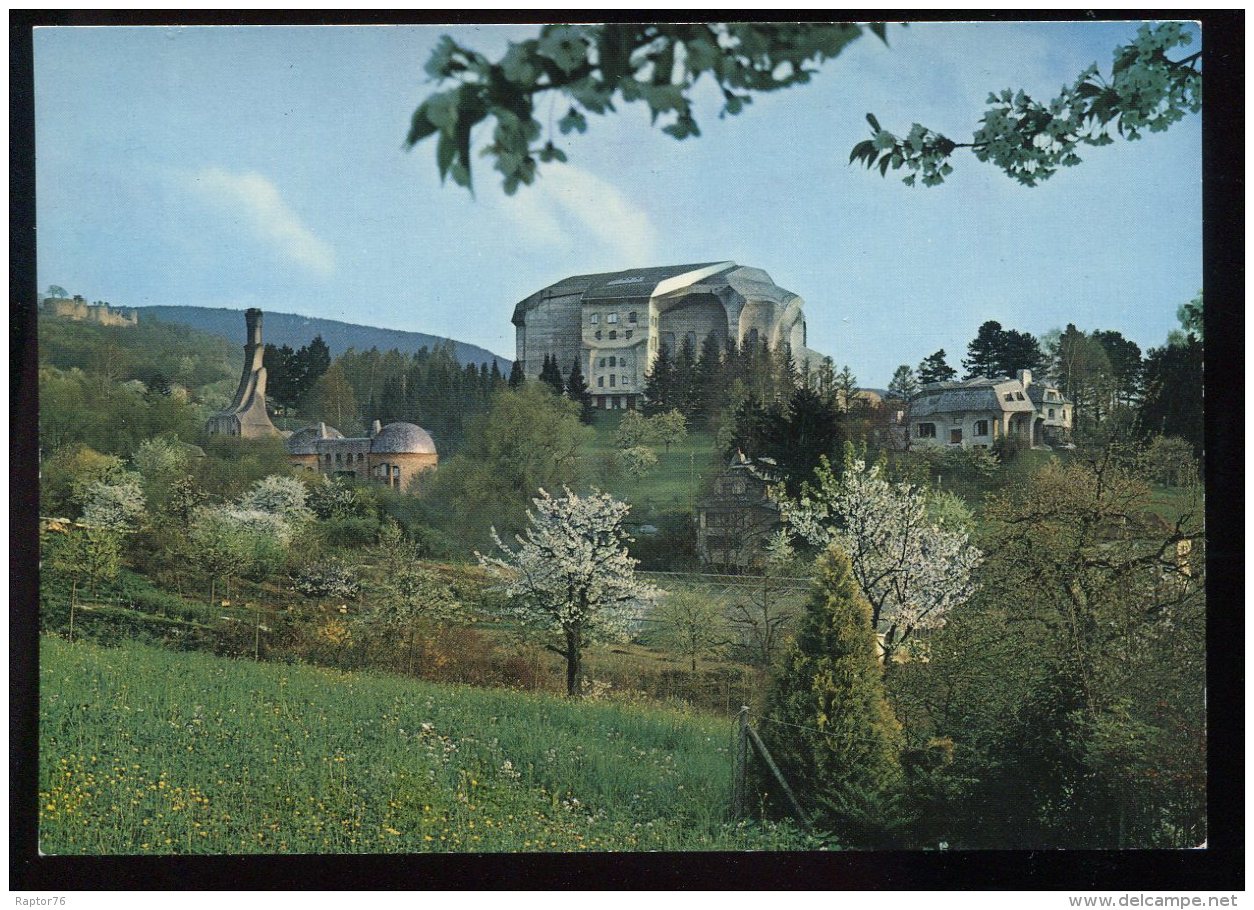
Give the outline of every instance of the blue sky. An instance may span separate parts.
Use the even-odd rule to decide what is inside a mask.
[[[894,368],[944,348],[955,368],[979,325],[988,318],[1038,335],[1070,321],[1085,329],[1118,329],[1144,347],[1163,343],[1176,311],[1202,287],[1200,117],[1136,142],[1082,150],[1085,162],[1030,190],[960,152],[945,186],[913,189],[846,163],[851,145],[866,137],[865,112],[874,111],[886,128],[903,133],[916,120],[959,140],[971,137],[989,91],[1014,86],[1046,99],[1092,62],[1108,73],[1112,49],[1137,30],[1129,23],[921,24],[890,28],[888,48],[869,35],[853,44],[809,85],[758,97],[740,116],[718,120],[718,94],[708,84],[697,91],[701,138],[678,142],[652,128],[642,105],[620,105],[619,115],[592,117],[586,135],[560,138],[570,163],[544,166],[538,183],[506,198],[485,158],[476,173],[476,196],[438,180],[431,141],[408,153],[401,146],[411,112],[432,89],[421,67],[444,32],[494,56],[532,27],[378,27],[39,28],[35,35],[38,281],[119,305],[246,306],[455,337],[513,357],[510,315],[517,300],[571,273],[725,259],[765,269],[782,286],[805,298],[810,345],[853,369],[863,386],[886,386]]]

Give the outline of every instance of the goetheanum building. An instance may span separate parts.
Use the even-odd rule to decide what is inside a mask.
[[[674,354],[687,339],[697,350],[711,333],[722,346],[730,337],[742,344],[766,344],[773,349],[787,342],[798,366],[817,356],[806,347],[806,329],[801,297],[776,285],[765,271],[726,261],[636,269],[570,277],[538,291],[518,303],[511,318],[516,327],[517,356],[527,378],[538,378],[546,356],[554,356],[565,376],[578,359],[597,408],[609,409],[635,408],[641,403],[646,375],[663,344]]]

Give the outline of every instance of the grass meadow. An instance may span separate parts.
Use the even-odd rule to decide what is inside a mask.
[[[803,846],[789,827],[728,822],[732,726],[726,719],[658,706],[608,702],[576,703],[546,695],[425,683],[383,674],[353,674],[307,666],[267,664],[132,645],[114,648],[44,636],[40,654],[40,847],[47,854],[381,853],[793,849]]]

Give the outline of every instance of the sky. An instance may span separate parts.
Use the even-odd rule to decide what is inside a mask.
[[[119,306],[174,305],[249,307],[452,337],[514,357],[514,303],[569,274],[721,259],[759,268],[805,301],[809,346],[851,368],[863,386],[886,387],[897,364],[915,364],[941,347],[955,368],[984,320],[1039,335],[1064,325],[1118,330],[1145,348],[1164,343],[1177,309],[1202,288],[1201,124],[1198,115],[1139,141],[1080,150],[1085,162],[1029,189],[959,150],[944,186],[914,189],[847,163],[850,147],[868,136],[865,113],[902,135],[916,120],[962,142],[976,129],[989,91],[1020,87],[1045,101],[1093,62],[1109,73],[1112,50],[1135,35],[1135,22],[1101,23],[923,23],[890,27],[887,46],[869,35],[854,42],[809,84],[756,97],[741,115],[720,120],[718,91],[706,83],[694,93],[701,137],[679,142],[651,127],[643,104],[619,104],[619,114],[589,117],[587,134],[556,138],[570,161],[542,166],[538,182],[507,198],[487,159],[476,159],[475,194],[438,178],[432,139],[407,152],[402,145],[412,111],[436,87],[422,69],[442,33],[495,58],[536,26],[48,27],[35,30],[37,281]]]

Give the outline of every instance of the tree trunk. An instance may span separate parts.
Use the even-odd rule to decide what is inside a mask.
[[[570,628],[566,633],[567,689],[567,697],[580,697],[581,693],[582,670],[581,661],[581,644],[579,630]]]

